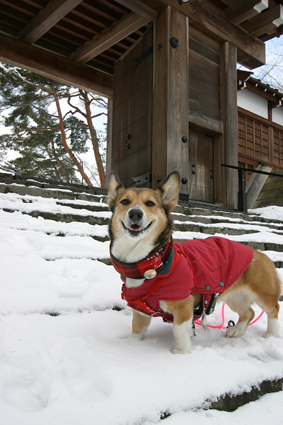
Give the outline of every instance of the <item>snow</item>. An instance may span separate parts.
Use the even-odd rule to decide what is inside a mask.
[[[264,424],[270,421],[278,425],[283,424],[282,392],[264,396],[259,400],[241,407],[232,413],[206,410],[209,402],[226,393],[234,395],[246,391],[266,380],[282,379],[283,375],[283,313],[280,314],[281,337],[266,340],[260,337],[266,329],[266,315],[252,326],[243,337],[238,339],[225,339],[223,330],[215,329],[204,331],[200,326],[196,327],[196,337],[192,337],[192,352],[188,355],[174,355],[169,352],[173,346],[172,325],[163,323],[159,318],[153,319],[143,342],[129,339],[131,324],[131,311],[120,298],[121,281],[114,269],[97,260],[108,257],[109,243],[96,241],[92,236],[106,236],[108,226],[91,226],[85,223],[59,223],[22,214],[35,208],[41,211],[68,213],[70,207],[56,204],[52,199],[23,197],[14,194],[0,195],[0,208],[17,208],[18,212],[10,213],[0,210],[0,339],[0,401],[1,425],[80,425],[142,425],[180,425],[200,422],[205,425]],[[228,236],[234,240],[253,240],[283,244],[283,236],[263,227],[257,233],[240,236]],[[283,208],[270,207],[252,212],[275,220],[283,216]],[[204,233],[174,232],[180,238],[206,237]],[[209,320],[213,324],[221,323],[221,304]],[[283,253],[266,251],[271,258],[282,262]],[[82,214],[109,217],[109,212],[94,213],[84,209]],[[225,307],[225,323],[237,316]],[[171,413],[170,417],[160,421],[160,414]],[[235,227],[248,224],[237,221]],[[282,268],[279,272],[283,279]]]
[[[249,210],[250,213],[259,215],[259,216],[270,219],[276,219],[282,221],[283,217],[283,207],[274,206],[270,206],[268,207],[260,208]]]
[[[110,211],[97,211],[93,212],[87,209],[81,209],[77,210],[68,206],[61,205],[61,203],[67,203],[69,204],[73,201],[61,201],[57,204],[54,203],[54,199],[50,198],[45,198],[30,196],[28,195],[22,196],[12,193],[5,194],[1,194],[0,203],[0,208],[12,209],[16,208],[20,211],[25,213],[29,213],[35,210],[42,212],[51,212],[57,214],[68,214],[84,216],[103,217],[110,218],[111,216]],[[93,203],[85,201],[80,201],[80,205],[97,205],[101,207],[102,203]]]

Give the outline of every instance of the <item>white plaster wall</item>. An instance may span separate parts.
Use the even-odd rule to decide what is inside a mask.
[[[272,121],[282,126],[283,126],[283,107],[272,108]]]
[[[268,119],[268,101],[260,96],[256,94],[245,89],[237,91],[237,104],[238,106],[264,118]]]

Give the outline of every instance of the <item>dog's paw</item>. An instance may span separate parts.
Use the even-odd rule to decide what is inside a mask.
[[[242,324],[238,324],[234,326],[227,329],[225,336],[229,338],[237,338],[243,336],[246,330],[246,326],[242,326]]]
[[[129,335],[127,332],[127,334],[119,336],[119,339],[135,339],[140,340],[144,339],[144,336],[141,334],[135,334],[131,333]]]
[[[263,334],[263,338],[276,337],[276,338],[279,337],[279,329],[278,320],[276,319],[268,319],[268,326],[267,331]]]
[[[279,332],[270,331],[266,331],[262,336],[264,338],[268,338],[273,337],[278,338],[279,336]]]
[[[171,353],[174,354],[189,354],[190,352],[190,350],[188,349],[179,349],[175,348],[171,350]]]
[[[132,333],[127,337],[130,339],[135,339],[140,341],[144,339],[145,335],[144,333]]]

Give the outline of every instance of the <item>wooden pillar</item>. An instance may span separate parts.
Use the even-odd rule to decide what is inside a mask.
[[[108,105],[107,126],[107,135],[106,164],[106,184],[108,184],[108,179],[109,175],[112,170],[112,148],[113,128],[113,98],[109,98],[108,101]]]
[[[156,188],[159,181],[166,177],[167,174],[175,170],[179,171],[182,178],[188,179],[188,142],[184,142],[188,139],[188,106],[189,46],[189,25],[188,18],[168,5],[159,15],[154,25],[154,51],[153,70],[153,103],[152,126],[152,187]],[[181,186],[181,193],[188,193],[188,182]]]
[[[223,136],[219,140],[220,144],[218,147],[218,156],[220,159],[220,154],[221,152],[222,162],[229,165],[238,166],[238,142],[237,119],[237,51],[236,47],[226,41],[222,46],[221,53],[220,81],[221,95],[221,117],[223,122],[224,128]],[[222,201],[225,206],[232,209],[238,209],[238,181],[237,170],[222,167],[221,173],[222,177]]]

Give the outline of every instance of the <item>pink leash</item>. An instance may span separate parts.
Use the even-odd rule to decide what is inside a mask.
[[[222,308],[222,323],[219,325],[206,325],[206,327],[217,329],[227,329],[227,326],[224,326],[224,322],[225,320],[224,315],[225,303],[223,303]],[[264,311],[262,311],[257,318],[250,323],[249,322],[249,326],[253,325],[255,323],[261,318],[264,313]],[[194,323],[198,325],[202,325],[201,321],[199,320],[195,320]],[[233,321],[229,321],[228,323],[228,327],[233,326],[234,326],[234,323]],[[229,323],[232,322],[233,324],[229,326]]]

